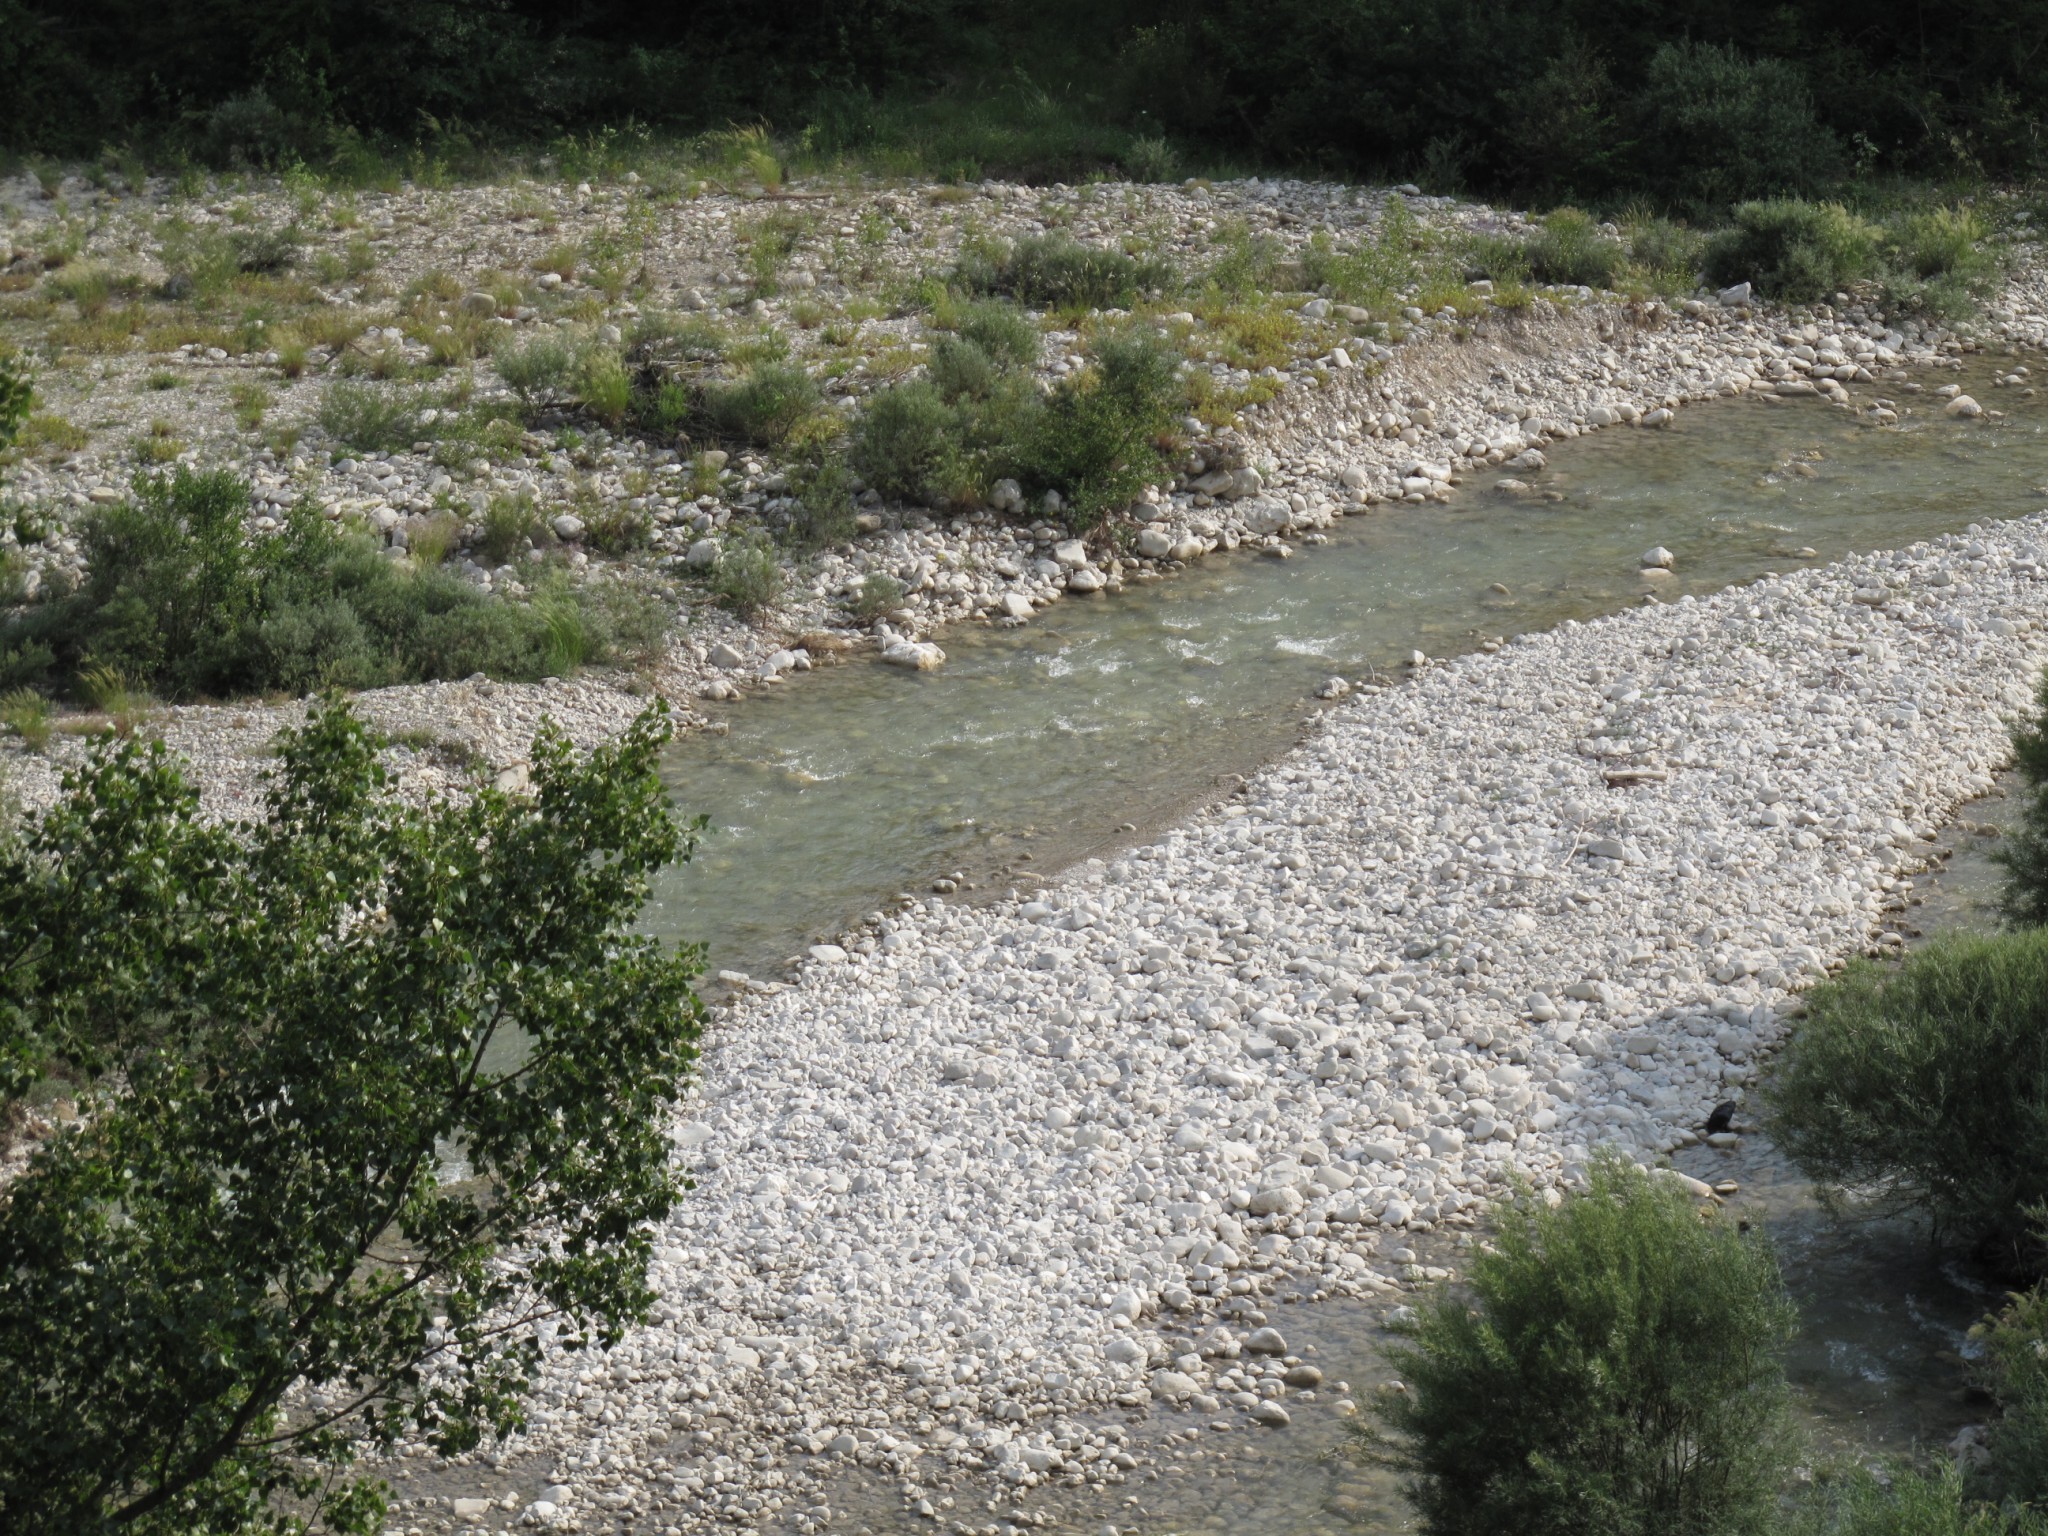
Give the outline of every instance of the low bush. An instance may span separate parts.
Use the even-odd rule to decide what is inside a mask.
[[[1628,253],[1619,240],[1603,232],[1594,217],[1576,208],[1561,208],[1543,218],[1539,233],[1526,243],[1525,253],[1531,275],[1539,282],[1612,288]]]
[[[1161,446],[1172,429],[1175,403],[1180,399],[1180,357],[1150,332],[1132,330],[1097,342],[1091,367],[1062,381],[1042,405],[1018,424],[1017,435],[996,453],[998,463],[1030,492],[1057,491],[1065,503],[1065,521],[1077,532],[1095,527],[1109,513],[1134,499],[1158,472]]]
[[[855,429],[851,450],[853,466],[869,486],[888,498],[927,505],[940,497],[947,480],[955,475],[965,452],[965,429],[961,418],[933,382],[914,380],[877,393],[870,400]]]
[[[1034,367],[1039,360],[1043,341],[1038,326],[1014,305],[997,302],[981,302],[964,305],[958,311],[955,330],[959,338],[976,346],[1000,367]]]
[[[2021,821],[2004,839],[1995,857],[2006,871],[2001,900],[2005,921],[2017,927],[2048,928],[2048,669],[2037,680],[2034,718],[2016,720],[2009,726],[2016,768],[2025,786],[2026,797]]]
[[[80,530],[88,570],[77,591],[53,594],[0,623],[0,686],[69,686],[85,694],[98,674],[175,699],[272,691],[302,693],[329,686],[356,688],[482,673],[531,679],[560,669],[550,657],[546,607],[488,596],[447,570],[389,560],[373,539],[332,528],[317,511],[297,510],[275,536],[249,541],[242,531],[249,487],[225,471],[201,475],[183,471],[138,481],[132,500],[93,512]],[[578,606],[589,634],[584,657],[602,660],[612,645],[613,621],[603,605],[575,591],[545,588],[548,603]]]
[[[769,448],[782,444],[800,424],[818,410],[821,398],[817,383],[798,365],[776,362],[755,363],[738,381],[707,383],[702,392],[702,413],[714,433]]]
[[[845,463],[836,456],[817,451],[792,467],[789,473],[789,492],[792,502],[785,534],[786,542],[799,551],[813,551],[851,538],[857,529],[853,477]]]
[[[1138,260],[1117,249],[1083,244],[1064,234],[1030,236],[1010,244],[979,247],[964,254],[954,280],[969,293],[1003,293],[1026,305],[1043,308],[1096,309],[1131,306],[1146,291],[1171,287],[1177,276],[1170,264],[1161,259]]]
[[[2001,1498],[2038,1506],[2048,1505],[2048,1290],[2038,1287],[2012,1298],[2004,1309],[1973,1332],[1983,1342],[1982,1375],[2002,1409],[1991,1431],[1988,1483]]]
[[[364,452],[391,452],[406,449],[420,434],[421,397],[414,390],[382,387],[367,383],[336,381],[326,387],[316,417],[323,431],[341,443]]]
[[[709,584],[720,603],[750,621],[764,615],[782,595],[784,577],[774,544],[757,530],[728,537],[723,544]]]
[[[620,357],[613,351],[594,348],[584,354],[577,367],[575,384],[578,400],[590,415],[608,427],[616,428],[624,421],[634,405],[633,383]]]
[[[933,386],[948,401],[983,398],[992,390],[1004,369],[975,341],[955,336],[940,336],[932,345],[926,372]]]
[[[33,378],[27,365],[16,353],[0,352],[0,452],[4,452],[13,445],[30,416],[34,398]]]
[[[1439,1292],[1397,1330],[1407,1339],[1391,1356],[1406,1386],[1383,1392],[1376,1408],[1383,1428],[1366,1434],[1377,1455],[1412,1474],[1411,1494],[1429,1536],[1731,1536],[1769,1530],[1794,1450],[1781,1355],[1796,1320],[1766,1240],[1697,1211],[1686,1190],[1608,1155],[1590,1165],[1588,1187],[1552,1208],[1531,1194],[1499,1208],[1494,1243],[1474,1255],[1467,1292]]]
[[[1890,1468],[1882,1479],[1860,1468],[1846,1476],[1823,1482],[1801,1499],[1797,1511],[1783,1525],[1785,1536],[2048,1536],[2048,1515],[2029,1509],[2005,1509],[1972,1497],[1956,1467],[1948,1464],[1927,1475],[1903,1466]]]
[[[1807,995],[1807,1013],[1782,1052],[1767,1087],[1774,1137],[1811,1177],[1827,1188],[1852,1187],[1881,1201],[1924,1208],[1941,1232],[1980,1246],[1986,1257],[2014,1272],[2037,1266],[2041,1249],[2030,1232],[2048,1197],[2048,1027],[2048,929],[1992,936],[1955,936],[1934,941],[1891,970],[1861,961]]]
[[[855,618],[864,623],[869,623],[882,618],[902,605],[906,594],[902,583],[893,576],[879,572],[869,574],[862,579],[858,592],[851,597],[849,605]]]
[[[553,399],[567,394],[573,386],[579,359],[577,349],[559,335],[541,331],[516,344],[503,346],[493,353],[492,363],[501,380],[514,392],[529,411]]]
[[[1873,225],[1839,204],[1782,199],[1743,203],[1733,210],[1733,225],[1709,242],[1704,256],[1708,280],[1720,287],[1751,280],[1762,295],[1787,303],[1817,302],[1876,272],[1879,258],[1879,232]]]

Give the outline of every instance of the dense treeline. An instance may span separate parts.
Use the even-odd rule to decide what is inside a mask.
[[[707,0],[661,7],[595,0],[567,8],[530,0],[0,0],[0,140],[19,150],[87,155],[118,142],[225,162],[322,161],[355,142],[531,142],[628,122],[684,133],[759,121],[818,152],[937,147],[963,111],[1000,122],[1050,98],[1076,127],[1063,153],[1020,135],[1019,164],[987,165],[986,134],[955,169],[1068,174],[1120,158],[1160,170],[1162,137],[1186,156],[1422,176],[1443,185],[1595,199],[1642,195],[1674,205],[1821,188],[1849,174],[2031,176],[2048,164],[2048,7],[1995,0],[1789,0],[1774,7],[1706,0],[1678,12],[1650,0],[1150,0],[971,3],[967,0]]]

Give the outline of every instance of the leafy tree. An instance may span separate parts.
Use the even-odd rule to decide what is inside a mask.
[[[1806,1016],[1780,1055],[1766,1089],[1777,1143],[1817,1182],[1928,1211],[1937,1228],[1980,1247],[1984,1257],[2012,1272],[2037,1271],[2041,1255],[2034,1214],[2048,1204],[2048,929],[1944,938],[1923,947],[1892,970],[1860,962],[1806,996]]]
[[[357,1442],[385,1448],[409,1433],[450,1454],[517,1427],[544,1329],[567,1348],[610,1342],[648,1310],[650,1233],[684,1188],[661,1125],[693,1058],[702,1012],[688,985],[701,961],[630,932],[655,871],[692,850],[696,828],[671,809],[655,769],[668,728],[658,707],[583,760],[547,725],[533,745],[530,795],[487,790],[462,803],[403,806],[378,761],[379,742],[344,705],[331,704],[282,739],[261,822],[223,826],[199,818],[195,791],[158,745],[102,744],[54,806],[0,853],[0,1053],[8,1096],[54,1072],[78,1086],[80,1116],[41,1144],[0,1204],[0,1527],[18,1536],[377,1529],[383,1489],[347,1471]]]
[[[1497,1210],[1497,1236],[1472,1265],[1468,1295],[1442,1291],[1401,1328],[1408,1342],[1391,1353],[1406,1386],[1383,1394],[1377,1408],[1386,1430],[1367,1432],[1379,1455],[1413,1474],[1412,1494],[1430,1536],[1699,1536],[1768,1531],[1793,1448],[1782,1360],[1795,1318],[1765,1238],[1699,1215],[1684,1190],[1606,1154],[1589,1169],[1589,1187],[1552,1208],[1530,1195]]]

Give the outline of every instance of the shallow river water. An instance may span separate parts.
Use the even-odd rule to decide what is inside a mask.
[[[679,800],[715,819],[695,862],[667,878],[648,917],[655,930],[706,942],[714,966],[767,968],[900,891],[952,876],[974,891],[1006,890],[1172,820],[1289,746],[1325,677],[1394,670],[1412,649],[1449,654],[1504,636],[1869,549],[1895,546],[2048,505],[2048,407],[1966,371],[1960,381],[2004,421],[1951,422],[1930,394],[1899,393],[1902,428],[1877,429],[1816,401],[1733,400],[1687,409],[1666,432],[1610,431],[1555,448],[1531,499],[1498,491],[1499,474],[1471,477],[1450,507],[1396,508],[1349,520],[1287,561],[1240,554],[1109,600],[1063,602],[1023,629],[946,634],[947,668],[923,676],[863,663],[822,670],[729,710],[729,736],[695,735],[674,750],[667,770]],[[1729,1203],[1771,1230],[1803,1318],[1789,1370],[1819,1457],[1936,1449],[1986,1410],[1969,1396],[1966,1329],[2000,1298],[1935,1251],[1915,1224],[1837,1221],[1759,1136],[1729,1153],[1693,1147],[1675,1159],[1689,1173],[1742,1186]],[[1055,1531],[1332,1536],[1413,1529],[1395,1480],[1354,1460],[1339,1391],[1323,1390],[1279,1432],[1167,1414],[1132,1427],[1164,1442],[1133,1482],[1111,1490],[1035,1489],[1022,1504],[962,1488],[939,1528],[1010,1529],[1012,1514]],[[1363,1401],[1384,1378],[1384,1303],[1277,1300],[1267,1310],[1290,1344]],[[1925,903],[1898,922],[1928,929],[1984,921],[1989,840],[1957,830],[1949,865],[1919,884]],[[892,1484],[852,1471],[831,1490],[834,1531],[929,1532]],[[1660,543],[1677,555],[1673,579],[1645,578],[1638,557]],[[1455,1262],[1456,1237],[1412,1239],[1424,1262]],[[1975,820],[2001,820],[2000,801],[1971,808]]]
[[[671,753],[668,776],[681,803],[714,819],[695,860],[663,883],[647,919],[656,930],[707,943],[714,967],[770,968],[895,894],[955,874],[976,891],[1004,890],[1174,820],[1291,745],[1325,678],[1397,671],[1412,650],[1438,656],[1658,597],[1703,591],[1863,550],[1894,546],[2048,505],[2048,405],[1965,373],[1964,387],[2009,415],[1999,422],[1947,420],[1934,396],[1899,394],[1902,426],[1880,430],[1820,401],[1732,399],[1689,408],[1666,430],[1611,430],[1556,446],[1527,499],[1498,491],[1499,471],[1471,477],[1448,506],[1397,506],[1347,520],[1287,561],[1240,552],[1111,598],[1066,599],[1020,629],[948,630],[944,669],[921,675],[866,662],[818,670],[725,709],[730,735],[694,733]],[[1676,554],[1675,576],[1646,578],[1639,557],[1659,544]]]

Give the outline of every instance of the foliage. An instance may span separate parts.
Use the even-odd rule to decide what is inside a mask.
[[[105,743],[66,782],[66,796],[0,855],[0,1054],[10,1095],[58,1066],[79,1086],[82,1114],[37,1149],[0,1211],[0,1501],[10,1531],[180,1536],[191,1531],[379,1530],[384,1490],[347,1474],[357,1439],[387,1450],[405,1432],[455,1454],[519,1427],[545,1327],[558,1349],[608,1345],[648,1312],[652,1231],[683,1191],[662,1124],[691,1064],[702,1014],[689,985],[701,962],[633,931],[653,875],[693,847],[656,770],[668,725],[655,710],[582,762],[547,725],[531,750],[534,792],[410,807],[392,792],[375,736],[338,704],[282,737],[262,822],[224,827],[199,816],[195,789],[160,747]]]
[[[2048,1517],[2035,1510],[2008,1510],[1971,1498],[1957,1469],[1951,1464],[1925,1475],[1903,1466],[1890,1468],[1883,1480],[1863,1469],[1822,1484],[1802,1498],[1794,1517],[1786,1523],[1785,1536],[2048,1536]]]
[[[530,411],[553,397],[567,393],[574,380],[578,363],[578,351],[557,334],[543,331],[534,334],[518,344],[503,346],[493,353],[492,364],[501,379]]]
[[[954,281],[969,293],[1008,295],[1023,304],[1038,307],[1093,309],[1131,306],[1144,291],[1170,287],[1176,277],[1170,265],[1159,259],[1137,260],[1119,250],[1083,244],[1064,234],[1029,236],[1010,244],[981,245],[964,252]]]
[[[1676,207],[1715,212],[1743,199],[1809,195],[1830,186],[1846,167],[1840,143],[1818,120],[1802,69],[1788,60],[1746,58],[1733,46],[1686,40],[1660,46],[1649,60],[1642,88],[1631,104],[1631,114],[1644,141],[1658,144],[1661,153],[1642,157],[1634,181],[1642,191]]]
[[[1014,305],[997,302],[975,302],[962,305],[955,315],[955,332],[961,340],[974,346],[1000,367],[1036,367],[1043,343],[1037,325]]]
[[[870,623],[885,616],[901,606],[906,594],[901,582],[887,573],[876,572],[866,575],[861,581],[858,592],[851,598],[850,605],[854,617],[864,623]]]
[[[2026,786],[2026,799],[2020,823],[2008,833],[1995,856],[2006,872],[2001,898],[2003,916],[2009,925],[2032,928],[2048,927],[2048,670],[2044,670],[2036,686],[2034,718],[2013,720],[2009,728],[2016,770]]]
[[[408,448],[420,434],[421,399],[415,391],[381,387],[374,384],[338,380],[325,387],[316,417],[323,431],[336,440],[362,452],[393,452]]]
[[[48,701],[30,689],[22,688],[0,695],[0,726],[12,732],[32,751],[40,751],[47,745],[52,733],[51,714]]]
[[[1740,204],[1733,211],[1733,227],[1708,242],[1705,258],[1708,280],[1719,287],[1751,280],[1762,295],[1787,303],[1816,302],[1874,273],[1879,257],[1879,230],[1840,204],[1783,199]]]
[[[2041,1507],[2048,1499],[2048,1292],[2039,1286],[2012,1297],[2004,1309],[1972,1332],[1983,1344],[1982,1368],[2002,1411],[1991,1430],[1990,1480],[2001,1497]]]
[[[856,425],[851,450],[852,464],[868,485],[887,498],[925,504],[939,499],[964,455],[964,424],[933,382],[914,380],[874,394]]]
[[[1776,1141],[1816,1182],[1926,1209],[1940,1231],[1983,1246],[1987,1255],[2009,1269],[2030,1268],[2038,1257],[2030,1213],[2048,1204],[2048,1031],[2040,1026],[2048,988],[2048,929],[1990,936],[1952,936],[1933,941],[1890,970],[1861,961],[1807,995],[1807,1013],[1779,1057],[1767,1090]]]
[[[1581,210],[1564,207],[1544,218],[1540,232],[1524,247],[1531,275],[1540,282],[1612,288],[1626,254],[1620,241],[1602,232],[1593,218]]]
[[[10,448],[29,418],[34,398],[33,379],[24,360],[10,352],[0,353],[0,453]]]
[[[710,578],[711,589],[720,602],[744,618],[752,620],[762,617],[780,598],[784,584],[783,571],[773,543],[756,529],[745,533],[731,535],[724,540]]]
[[[1028,491],[1057,490],[1064,500],[1067,524],[1078,531],[1094,527],[1109,513],[1132,501],[1158,472],[1160,444],[1170,430],[1179,389],[1180,358],[1165,344],[1147,331],[1131,330],[1097,342],[1092,367],[1061,381],[1005,455],[1007,467]]]
[[[523,555],[543,527],[540,510],[532,500],[532,492],[502,492],[483,505],[483,523],[477,532],[477,552],[488,565],[503,565],[515,555]]]
[[[0,622],[0,686],[76,682],[96,663],[175,699],[280,690],[299,694],[325,687],[358,688],[484,672],[506,678],[533,678],[560,670],[550,660],[546,618],[535,606],[487,596],[451,572],[391,561],[370,538],[332,528],[315,509],[296,508],[276,535],[251,541],[242,533],[249,488],[226,471],[199,476],[181,469],[173,476],[141,479],[130,501],[93,511],[81,530],[88,574],[78,591],[53,595]],[[586,609],[591,659],[603,659],[612,640],[605,614],[576,598]]]
[[[792,547],[806,552],[849,540],[857,530],[853,478],[845,462],[836,456],[818,451],[805,457],[789,471],[789,494],[792,499],[785,539]]]
[[[1500,1207],[1494,1241],[1471,1265],[1469,1296],[1441,1291],[1400,1328],[1407,1342],[1391,1353],[1406,1388],[1382,1393],[1377,1412],[1387,1429],[1372,1437],[1381,1454],[1413,1474],[1412,1497],[1431,1536],[1690,1536],[1767,1530],[1793,1449],[1781,1355],[1795,1321],[1771,1251],[1762,1236],[1698,1214],[1685,1190],[1608,1154],[1590,1164],[1588,1187],[1553,1209],[1531,1194]]]
[[[817,384],[800,366],[778,362],[755,363],[738,381],[708,383],[702,391],[702,413],[712,428],[719,435],[769,447],[778,446],[819,407],[820,393]]]

